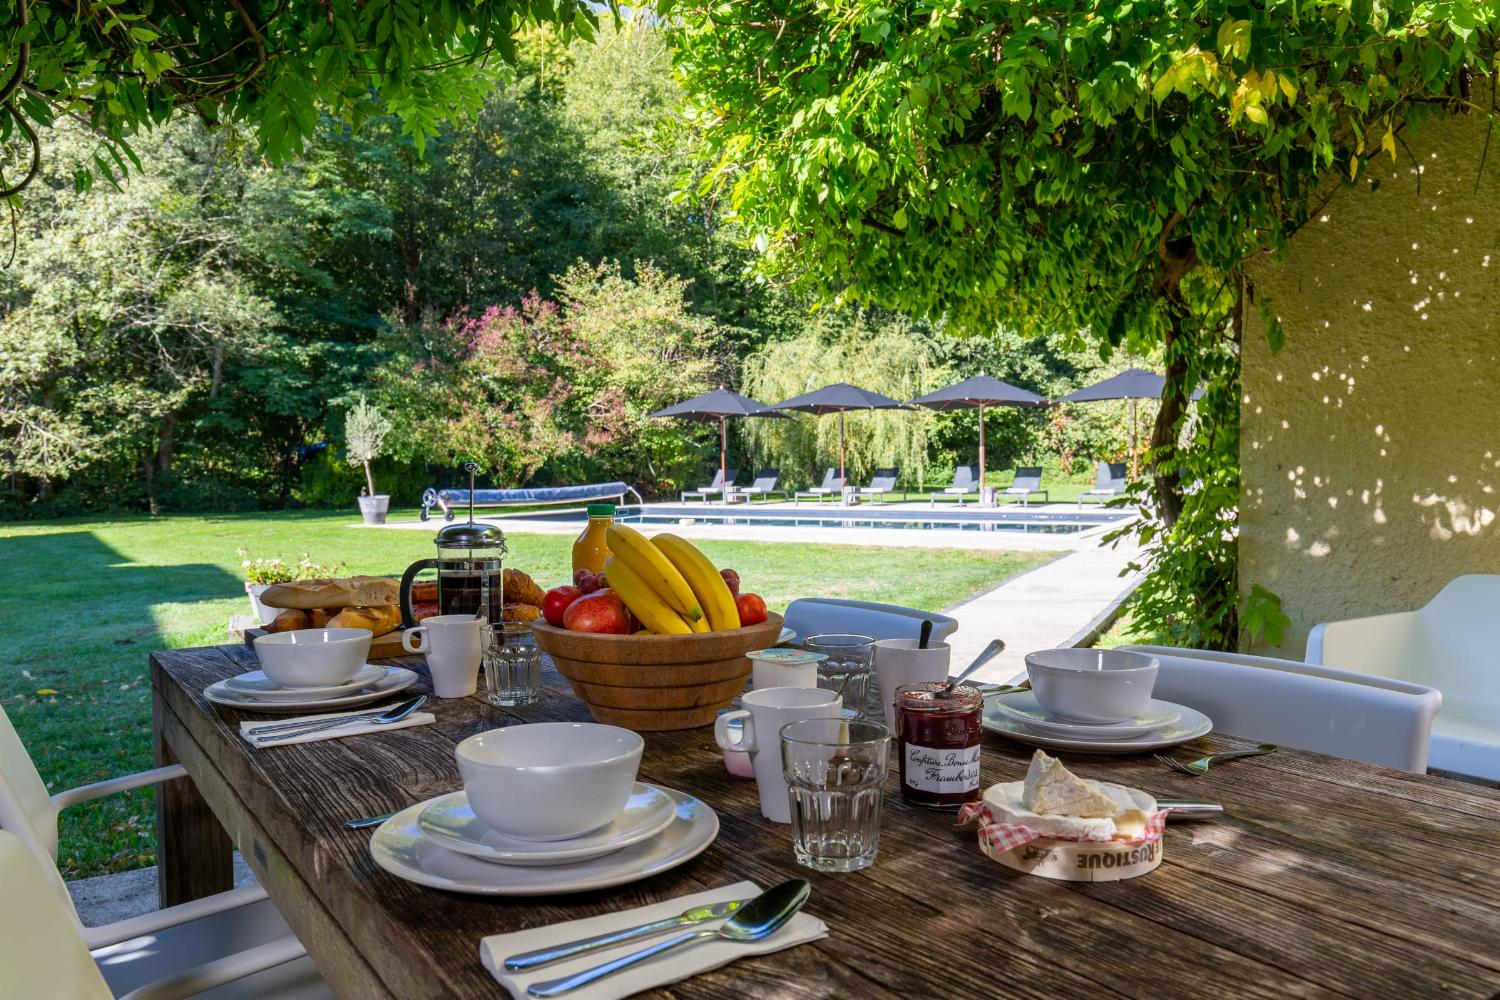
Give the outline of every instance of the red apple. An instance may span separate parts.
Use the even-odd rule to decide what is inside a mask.
[[[758,595],[751,593],[747,593],[737,596],[736,603],[742,627],[758,624],[766,621],[768,616],[766,606],[763,599]]]
[[[740,587],[741,583],[740,576],[734,569],[726,568],[719,571],[726,582],[732,595],[738,597],[740,593]]]
[[[550,625],[563,628],[564,613],[571,603],[582,596],[582,591],[577,586],[559,586],[548,591],[545,595],[542,607],[543,616]]]
[[[608,588],[604,588],[578,598],[568,605],[563,615],[563,627],[572,631],[623,635],[632,633],[629,614],[623,601]]]

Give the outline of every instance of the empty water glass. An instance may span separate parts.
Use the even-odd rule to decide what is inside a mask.
[[[822,718],[795,721],[781,728],[782,763],[790,804],[794,854],[798,863],[821,871],[842,872],[859,870],[873,865],[877,854],[883,787],[886,778],[890,729],[879,722]]]
[[[531,704],[537,700],[539,692],[541,656],[529,623],[505,622],[486,626],[482,629],[483,643],[483,662],[488,702],[498,706],[511,707]]]
[[[846,710],[852,710],[855,716],[862,718],[867,715],[874,656],[874,639],[868,636],[856,634],[827,633],[807,637],[802,645],[809,651],[824,654],[825,658],[818,666],[818,687],[834,691],[841,695]]]

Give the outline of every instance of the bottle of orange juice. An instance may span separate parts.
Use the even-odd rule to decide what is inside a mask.
[[[598,573],[603,571],[605,559],[611,554],[605,539],[605,531],[613,521],[616,511],[616,505],[608,503],[597,503],[587,505],[588,524],[572,546],[572,566],[575,573],[580,569],[586,569]]]

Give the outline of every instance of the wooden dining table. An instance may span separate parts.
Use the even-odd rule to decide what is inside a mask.
[[[660,991],[670,997],[1289,997],[1495,997],[1500,985],[1500,790],[1292,750],[1229,763],[1195,779],[1171,772],[1149,756],[1062,756],[1077,773],[1141,788],[1160,798],[1222,802],[1221,819],[1168,824],[1160,868],[1138,879],[1090,883],[1052,881],[1006,869],[980,853],[973,827],[958,827],[952,814],[909,807],[889,779],[876,864],[855,874],[814,873],[793,861],[789,828],[761,818],[755,784],[729,777],[709,729],[646,734],[641,779],[696,795],[719,813],[720,835],[703,854],[675,869],[614,889],[529,899],[458,895],[409,883],[378,868],[367,849],[371,832],[345,829],[345,820],[394,811],[460,787],[453,749],[461,739],[486,729],[538,721],[588,721],[588,711],[548,664],[541,699],[532,706],[501,710],[479,697],[429,701],[434,725],[269,749],[253,749],[239,736],[238,723],[254,716],[205,701],[206,685],[257,666],[244,645],[155,652],[150,656],[159,762],[181,761],[190,776],[165,787],[158,798],[158,845],[163,903],[175,903],[230,888],[232,846],[238,849],[339,997],[488,998],[506,995],[479,962],[482,937],[648,904],[748,879],[765,887],[795,876],[812,881],[807,911],[826,922],[830,934],[821,941],[730,964]],[[987,733],[981,762],[984,785],[1022,778],[1032,750]],[[1217,733],[1178,749],[1183,758],[1245,743]],[[421,673],[417,690],[431,690],[421,660],[394,660]]]

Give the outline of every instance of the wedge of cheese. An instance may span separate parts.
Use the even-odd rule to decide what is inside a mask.
[[[1084,818],[1112,818],[1120,814],[1122,806],[1093,783],[1079,778],[1067,770],[1060,761],[1039,749],[1035,753],[1024,781],[1022,804],[1028,809],[1040,815],[1054,815]]]

